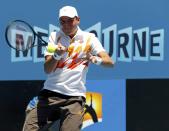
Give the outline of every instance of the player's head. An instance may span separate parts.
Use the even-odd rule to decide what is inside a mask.
[[[59,11],[59,19],[62,31],[67,35],[70,35],[76,31],[78,26],[80,22],[80,19],[78,15],[77,11],[74,7],[70,6],[66,6],[62,7]]]

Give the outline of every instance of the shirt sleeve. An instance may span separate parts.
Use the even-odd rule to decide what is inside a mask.
[[[99,53],[103,51],[105,51],[105,50],[102,45],[100,41],[98,39],[94,34],[92,34],[91,39],[91,52],[93,55],[97,55]]]
[[[55,32],[51,32],[50,37],[49,35],[49,40],[48,44],[45,49],[44,52],[44,56],[51,55],[55,54],[53,53],[51,53],[47,51],[47,47],[50,45],[56,45],[57,41],[57,33]]]

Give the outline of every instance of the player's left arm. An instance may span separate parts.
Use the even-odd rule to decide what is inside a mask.
[[[88,57],[91,62],[97,65],[102,65],[106,67],[112,67],[114,66],[114,62],[103,47],[101,43],[100,42],[97,37],[91,34],[92,38],[91,36],[91,50],[89,55],[88,53]]]

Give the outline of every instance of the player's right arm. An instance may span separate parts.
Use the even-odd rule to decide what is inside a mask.
[[[59,37],[56,39],[55,40],[56,36],[56,32],[52,32],[49,38],[49,41],[48,46],[49,44],[52,45],[50,44],[56,45],[58,46],[54,53],[48,51],[46,48],[45,53],[45,58],[44,69],[45,73],[49,74],[49,73],[53,72],[56,67],[56,66],[58,62],[62,57],[62,56],[67,50],[60,42],[61,37]]]
[[[55,60],[53,57],[53,55],[49,55],[45,56],[44,70],[46,74],[48,74],[52,72],[56,66],[58,62],[58,60]]]
[[[53,55],[49,55],[45,56],[45,58],[44,69],[45,73],[49,74],[49,73],[53,72],[58,62],[62,57],[62,56],[67,50],[67,48],[61,45],[63,44],[59,43],[58,44],[57,43],[58,47],[57,49]]]

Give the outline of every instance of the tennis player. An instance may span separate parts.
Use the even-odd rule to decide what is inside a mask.
[[[35,107],[31,109],[27,115],[25,121],[23,131],[39,131],[48,129],[47,125],[54,120],[60,119],[60,124],[59,131],[80,131],[82,125],[84,113],[85,97],[86,89],[85,85],[87,70],[88,72],[89,63],[92,63],[99,66],[99,65],[107,67],[113,67],[114,63],[105,50],[102,46],[98,39],[94,34],[82,31],[79,27],[80,22],[80,18],[75,8],[71,6],[63,6],[59,11],[60,32],[52,32],[49,38],[49,44],[58,45],[58,47],[54,53],[48,52],[47,47],[44,53],[45,57],[44,70],[47,74],[47,80],[45,81],[43,89],[39,92],[38,101]]]

